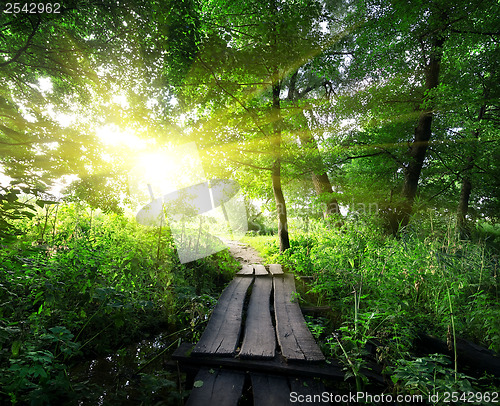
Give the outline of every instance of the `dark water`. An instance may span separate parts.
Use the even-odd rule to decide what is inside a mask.
[[[119,350],[116,353],[83,362],[72,368],[69,373],[73,388],[77,396],[77,405],[105,406],[110,405],[181,405],[184,391],[182,386],[183,378],[179,373],[166,365],[171,353],[177,348],[178,340],[166,333],[161,333],[155,336]]]

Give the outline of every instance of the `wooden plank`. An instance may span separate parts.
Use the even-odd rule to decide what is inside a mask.
[[[254,264],[255,275],[257,276],[268,275],[268,273],[264,265],[258,264]]]
[[[256,278],[253,286],[249,304],[245,326],[244,338],[239,356],[245,358],[272,359],[275,355],[276,341],[275,331],[272,322],[270,308],[270,296],[272,288],[272,278],[268,277]]]
[[[254,406],[286,406],[290,405],[290,389],[286,377],[273,375],[268,375],[253,373],[250,374],[254,401]]]
[[[242,264],[242,269],[236,274],[238,275],[253,275],[254,270],[252,265],[244,264],[243,266]]]
[[[302,402],[291,402],[295,405],[307,406],[308,405],[330,405],[329,397],[325,387],[322,382],[315,379],[309,378],[290,377],[288,380],[290,387],[290,392],[298,394],[291,399],[292,401],[296,398],[305,400]],[[325,393],[326,397],[322,397],[323,393]],[[298,397],[299,395],[304,397]]]
[[[200,387],[194,387],[185,406],[237,406],[242,393],[245,378],[245,374],[239,371],[209,370],[205,368],[200,370],[195,379],[195,383],[197,382],[202,383]]]
[[[332,360],[328,363],[287,363],[282,356],[277,355],[271,360],[244,359],[238,358],[216,357],[202,356],[192,357],[189,355],[194,345],[187,343],[182,343],[172,354],[172,359],[179,362],[181,368],[185,365],[214,367],[217,368],[221,366],[225,368],[235,369],[243,371],[250,371],[280,375],[284,374],[292,376],[305,376],[323,378],[340,381],[344,381],[345,373],[336,360]],[[362,373],[372,380],[380,383],[384,382],[382,376],[374,373],[367,369],[362,369]],[[172,367],[177,368],[177,363]]]
[[[273,278],[274,284],[274,307],[278,342],[281,348],[282,355],[288,360],[301,361],[323,361],[325,358],[315,341],[305,322],[298,303],[294,300],[293,295],[295,291],[294,277],[290,274],[285,274]]]
[[[283,272],[282,268],[280,264],[270,264],[269,266],[269,270],[272,275],[279,275],[283,274]]]
[[[236,276],[230,284],[226,288],[221,295],[214,309],[207,326],[200,340],[193,350],[193,355],[208,355],[233,356],[239,343],[241,328],[242,316],[244,300],[248,289],[254,278]]]
[[[494,352],[464,339],[458,337],[456,341],[456,349],[461,365],[466,365],[481,375],[485,373],[492,374],[500,379],[500,357]],[[448,347],[447,343],[435,337],[421,333],[417,338],[416,343],[421,350],[429,354],[437,352],[453,356],[453,352]]]

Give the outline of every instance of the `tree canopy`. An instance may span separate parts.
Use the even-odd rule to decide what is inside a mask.
[[[126,172],[131,169],[134,151],[107,147],[96,133],[103,127],[132,132],[135,137],[171,145],[197,141],[205,169],[210,176],[227,176],[239,180],[249,197],[267,200],[274,195],[282,232],[287,232],[286,200],[293,200],[299,187],[303,199],[336,208],[335,213],[352,202],[377,205],[393,233],[406,224],[417,207],[455,207],[462,225],[469,216],[496,218],[498,206],[498,32],[499,10],[495,4],[482,1],[469,2],[341,1],[256,1],[236,2],[188,0],[163,4],[155,1],[67,1],[58,13],[2,13],[1,54],[1,166],[14,183],[4,187],[3,203],[22,192],[41,194],[56,180],[72,174],[77,177],[67,193],[96,205],[118,210],[127,190]],[[8,217],[8,205],[1,212]]]
[[[487,404],[498,392],[498,365],[458,355],[458,338],[500,351],[498,260],[500,241],[500,0],[64,0],[56,2],[1,3],[0,17],[0,403],[41,405],[58,404],[184,404],[189,382],[178,371],[168,371],[168,354],[182,342],[197,342],[222,290],[241,267],[241,244],[254,244],[265,263],[277,263],[301,280],[297,295],[309,328],[327,357],[337,360],[345,374],[344,382],[335,382],[335,392],[426,395],[430,401],[444,393],[471,395]],[[416,346],[425,340],[435,343],[429,335],[446,340],[436,344],[451,351],[434,354]],[[243,320],[254,303],[241,298]],[[245,380],[243,403],[251,400],[249,380]],[[483,361],[491,353],[470,346]],[[262,260],[253,254],[246,261]]]

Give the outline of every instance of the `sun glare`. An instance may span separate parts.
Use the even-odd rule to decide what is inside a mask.
[[[169,192],[176,189],[173,180],[177,171],[175,162],[163,153],[161,152],[150,152],[148,153],[142,153],[138,158],[138,164],[134,169],[140,176],[146,185],[150,185],[155,196],[151,196],[152,198]]]
[[[3,166],[0,163],[0,186],[6,186],[10,184],[10,183],[13,179],[10,177],[6,175],[5,175]]]
[[[139,137],[129,130],[124,130],[120,129],[117,125],[111,124],[107,124],[107,125],[100,127],[95,131],[100,140],[106,145],[111,146],[115,146],[122,145],[128,147],[132,150],[141,150],[145,148],[150,144],[154,143],[154,140],[145,140]]]
[[[50,77],[40,77],[38,81],[38,87],[42,93],[51,93],[53,89],[53,86],[52,81]]]
[[[158,145],[154,139],[146,139],[139,137],[131,129],[123,129],[113,124],[108,124],[97,129],[96,133],[99,139],[111,150],[103,157],[109,161],[113,153],[126,154],[126,158],[132,164],[128,175],[130,192],[143,202],[195,184],[206,182],[206,178],[195,142],[182,145],[164,144]]]
[[[140,189],[144,190],[147,185],[151,186],[154,196],[157,197],[167,194],[176,190],[206,181],[205,175],[195,143],[178,146],[171,146],[162,150],[142,152],[137,157],[137,165],[132,169],[132,174],[136,181],[142,182]]]

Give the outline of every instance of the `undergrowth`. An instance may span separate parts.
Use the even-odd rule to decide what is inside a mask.
[[[425,218],[416,218],[398,237],[386,236],[374,218],[362,218],[355,221],[345,221],[342,226],[317,223],[309,226],[309,232],[291,232],[291,248],[279,255],[276,251],[273,259],[298,276],[303,275],[311,277],[305,297],[314,306],[330,306],[335,316],[333,332],[309,322],[311,328],[322,339],[324,349],[345,363],[347,375],[355,377],[358,391],[364,387],[364,377],[360,372],[365,365],[364,357],[367,343],[374,338],[381,342],[376,355],[378,362],[396,377],[394,391],[409,391],[409,366],[421,365],[424,361],[443,372],[453,372],[452,383],[441,383],[441,390],[459,389],[458,382],[467,387],[468,378],[459,375],[454,359],[445,360],[419,359],[413,353],[413,342],[418,333],[433,334],[452,345],[456,337],[465,338],[500,353],[500,315],[498,263],[499,254],[498,235],[491,230],[478,229],[469,240],[462,240],[450,219],[443,216],[429,216]],[[420,388],[420,394],[430,387],[428,382]]]
[[[168,231],[139,226],[133,218],[91,210],[74,204],[60,204],[57,209],[47,206],[30,220],[21,221],[17,224],[20,234],[13,242],[3,243],[0,253],[0,396],[0,403],[40,405],[77,399],[89,390],[84,383],[72,382],[68,373],[71,366],[83,359],[114,352],[161,330],[182,330],[187,339],[196,340],[215,301],[214,297],[232,277],[237,267],[225,251],[189,264],[180,264],[175,254],[175,248]],[[169,385],[155,381],[157,385]]]

